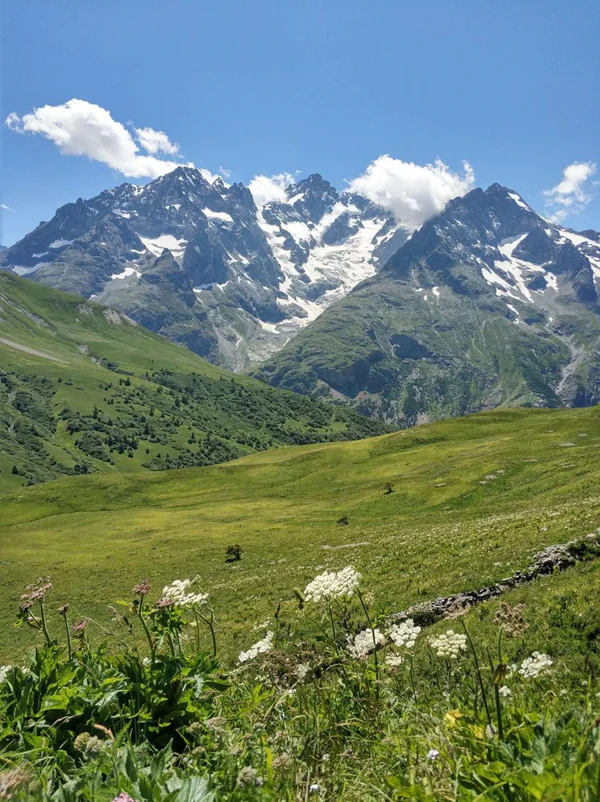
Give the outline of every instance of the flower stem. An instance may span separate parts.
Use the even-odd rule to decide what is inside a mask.
[[[67,616],[65,613],[64,617],[64,621],[67,639],[68,655],[70,661],[72,658],[72,647],[71,638]]]
[[[214,612],[211,607],[210,612],[210,619],[208,618],[200,612],[197,613],[208,626],[211,634],[212,643],[213,655],[216,659],[217,653],[217,646],[215,629],[214,624],[215,620],[214,616]]]
[[[379,696],[379,671],[377,651],[377,645],[375,633],[375,629],[373,625],[366,605],[360,590],[357,590],[357,594],[360,601],[368,623],[372,633],[373,641],[373,652],[376,683],[376,692]]]
[[[144,618],[143,613],[143,609],[144,597],[143,594],[140,598],[137,612],[139,617],[147,639],[149,646],[151,654],[152,663],[156,662],[155,661],[155,647],[154,642],[148,627],[147,623]]]
[[[492,722],[484,686],[480,667],[475,647],[469,632],[462,618],[461,617],[460,622],[464,630],[472,652],[476,671],[482,696],[483,703],[485,708],[488,723],[492,728]]]
[[[41,627],[47,644],[49,647],[52,643],[47,627],[45,612],[43,601],[40,601],[41,621]]]

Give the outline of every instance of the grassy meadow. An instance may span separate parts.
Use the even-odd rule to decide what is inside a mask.
[[[488,412],[468,418],[442,422],[361,441],[275,449],[222,465],[165,472],[69,477],[2,495],[0,545],[4,567],[1,598],[2,658],[25,653],[31,636],[12,626],[21,589],[40,575],[52,578],[56,606],[68,600],[76,611],[106,627],[111,616],[106,604],[125,597],[136,582],[149,577],[156,591],[175,578],[198,576],[215,607],[219,637],[228,654],[244,647],[250,628],[267,618],[318,572],[351,564],[360,571],[382,606],[395,612],[409,604],[496,581],[526,566],[538,549],[595,531],[600,522],[599,409],[562,410],[511,409]],[[225,563],[226,547],[235,543],[242,547],[241,562]]]

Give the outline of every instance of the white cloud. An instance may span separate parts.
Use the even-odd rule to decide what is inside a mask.
[[[261,208],[266,204],[273,201],[286,202],[286,195],[285,191],[286,187],[293,183],[294,179],[293,175],[289,173],[281,173],[272,176],[258,175],[254,176],[248,185],[257,207]]]
[[[595,182],[590,181],[591,177],[595,174],[597,167],[594,162],[574,162],[563,169],[563,179],[555,186],[543,193],[546,198],[546,206],[551,212],[550,220],[561,223],[568,215],[580,212],[593,198],[590,188]]]
[[[463,175],[454,173],[439,159],[434,164],[419,165],[393,158],[388,155],[381,155],[370,164],[364,174],[350,182],[349,190],[365,196],[375,203],[390,211],[402,226],[408,230],[416,230],[428,219],[441,211],[452,198],[466,194],[474,185],[474,171],[468,162],[463,162]]]
[[[169,140],[169,137],[164,132],[155,130],[150,127],[139,129],[134,129],[141,147],[150,154],[164,153],[170,155],[177,155],[179,152],[179,146]]]
[[[178,162],[162,159],[155,156],[142,154],[132,135],[124,125],[114,120],[109,111],[99,106],[80,99],[72,99],[63,104],[55,106],[46,105],[20,117],[13,111],[5,120],[7,126],[16,132],[39,134],[55,143],[63,154],[84,156],[105,164],[126,176],[155,178],[170,172],[178,166]],[[142,146],[151,154],[160,152],[177,153],[177,148],[164,133],[146,129],[134,129]]]
[[[4,211],[14,211],[14,209],[8,205],[3,203],[0,203],[0,209]]]
[[[228,169],[221,166],[218,171],[221,176],[226,180],[230,178],[232,174],[231,170]]]

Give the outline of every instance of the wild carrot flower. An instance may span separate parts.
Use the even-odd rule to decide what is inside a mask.
[[[385,661],[388,666],[392,668],[399,667],[404,661],[404,657],[400,654],[392,652],[387,654]]]
[[[183,580],[175,580],[169,585],[163,587],[163,598],[168,599],[172,599],[174,603],[180,606],[192,606],[205,604],[208,599],[208,594],[204,593],[194,593],[188,592],[188,588],[195,583],[196,579],[185,579]]]
[[[162,597],[155,602],[155,608],[162,608],[171,607],[176,605],[176,601],[174,599],[166,597]]]
[[[498,688],[499,695],[505,698],[512,696],[512,691],[508,686],[504,685]]]
[[[427,754],[427,760],[433,761],[437,759],[439,755],[439,751],[435,749],[430,749]]]
[[[38,580],[37,584],[32,584],[26,587],[26,593],[21,596],[21,601],[25,603],[43,602],[48,595],[52,588],[52,583],[47,580],[39,579]]]
[[[389,631],[390,638],[395,645],[399,647],[403,647],[410,649],[414,647],[417,637],[421,631],[421,627],[414,625],[414,621],[409,618],[398,624],[394,624]]]
[[[83,618],[78,621],[73,623],[72,626],[73,631],[80,634],[84,632],[89,623],[89,619]]]
[[[150,581],[146,579],[136,585],[132,590],[133,595],[145,596],[149,593],[151,588]]]
[[[138,802],[128,794],[124,792],[122,792],[116,797],[111,801],[114,802]]]
[[[90,736],[85,746],[85,753],[92,757],[96,756],[106,748],[107,742],[101,739],[96,736]]]
[[[57,613],[64,618],[67,614],[70,605],[66,604],[57,609]]]
[[[322,600],[331,600],[339,598],[348,598],[352,596],[358,588],[360,582],[361,576],[353,567],[348,566],[337,572],[331,572],[327,571],[319,575],[306,586],[304,594],[306,600],[318,602]]]
[[[263,784],[263,778],[259,776],[257,770],[252,767],[245,767],[240,770],[237,779],[237,787],[252,786],[259,786]]]
[[[297,665],[295,669],[295,673],[299,680],[304,680],[310,671],[310,664],[305,663]]]
[[[522,663],[519,672],[524,678],[535,678],[550,668],[554,664],[550,657],[546,654],[534,651],[531,657],[525,659]]]
[[[378,629],[373,630],[369,629],[365,629],[354,636],[347,636],[348,646],[348,650],[352,657],[359,659],[363,659],[371,652],[379,646],[385,645],[386,641],[385,635]]]
[[[442,658],[457,659],[460,652],[466,650],[467,640],[466,634],[455,633],[451,628],[436,638],[431,639],[430,643],[437,656]]]
[[[274,632],[268,632],[265,637],[265,638],[257,642],[246,651],[240,652],[238,659],[240,663],[243,663],[253,659],[258,656],[258,654],[270,652],[273,647]]]
[[[91,737],[90,733],[84,732],[76,736],[74,740],[73,745],[74,749],[79,752],[85,752],[86,747],[88,742]]]

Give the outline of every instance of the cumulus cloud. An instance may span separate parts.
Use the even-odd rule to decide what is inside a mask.
[[[563,179],[555,186],[543,193],[546,198],[546,207],[551,213],[550,219],[554,222],[562,222],[568,215],[580,212],[592,199],[591,186],[598,182],[592,182],[591,178],[595,174],[597,167],[594,162],[574,162],[563,169]]]
[[[261,208],[266,204],[274,201],[285,202],[286,198],[285,188],[294,182],[294,178],[293,174],[283,172],[273,176],[259,175],[254,176],[248,185],[257,207]]]
[[[169,140],[169,137],[164,132],[155,130],[148,127],[140,129],[136,128],[135,132],[139,143],[144,150],[151,154],[164,153],[168,155],[177,155],[179,152],[179,146]]]
[[[55,143],[63,154],[84,156],[103,163],[126,176],[155,178],[170,172],[178,166],[178,162],[160,158],[154,154],[163,153],[174,155],[178,152],[178,146],[171,142],[165,133],[148,128],[134,129],[139,145],[124,125],[113,119],[109,111],[95,104],[74,98],[61,105],[46,105],[20,117],[14,112],[9,114],[5,122],[9,128],[22,134],[28,133],[41,135]],[[140,146],[150,154],[140,153]]]
[[[442,161],[438,160],[432,164],[421,165],[396,159],[388,155],[381,155],[368,166],[365,173],[350,182],[349,190],[364,195],[373,202],[390,211],[401,225],[408,230],[416,230],[428,219],[441,211],[452,198],[466,194],[474,185],[474,172],[469,162],[463,162],[463,174],[452,172]]]

